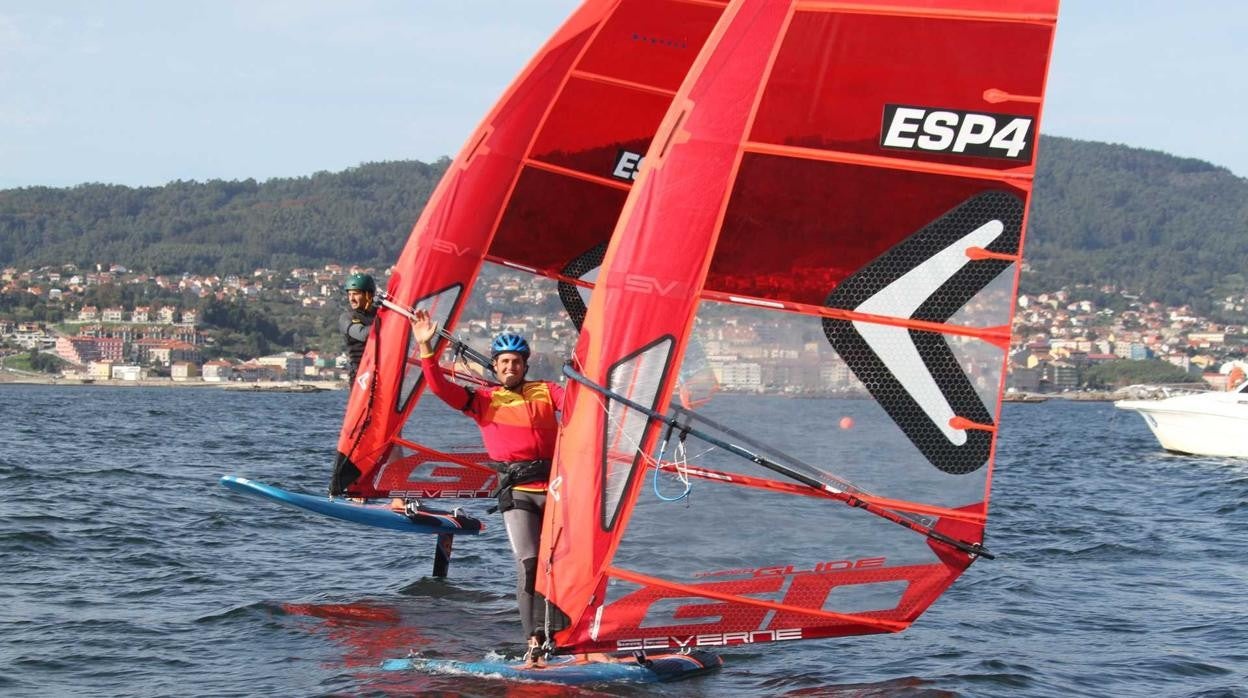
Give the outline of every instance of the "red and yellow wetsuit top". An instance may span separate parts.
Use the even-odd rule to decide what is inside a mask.
[[[422,355],[422,370],[430,390],[443,401],[474,419],[480,428],[485,448],[491,459],[503,464],[524,461],[553,459],[558,428],[556,412],[563,409],[564,387],[548,381],[524,381],[514,391],[500,385],[469,389],[446,380],[434,357]],[[542,481],[515,485],[518,491],[545,492],[547,483]]]

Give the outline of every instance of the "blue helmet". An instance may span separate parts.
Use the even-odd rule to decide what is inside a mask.
[[[510,333],[504,333],[497,336],[494,340],[491,346],[491,359],[497,358],[500,354],[507,353],[518,353],[527,361],[531,352],[528,342],[521,335]]]

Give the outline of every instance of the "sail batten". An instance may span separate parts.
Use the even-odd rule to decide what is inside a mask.
[[[631,188],[630,184],[614,179],[594,175],[568,168],[533,159],[528,159],[524,162],[524,166],[542,170],[574,179],[580,180],[607,187],[627,191]]]
[[[587,289],[592,289],[594,284],[578,277],[574,277],[544,269],[523,266],[495,256],[487,254],[484,259],[495,264],[519,268],[532,274],[538,276],[563,284],[567,284]]]
[[[957,19],[972,21],[982,21],[1036,24],[1043,26],[1050,26],[1056,22],[1057,14],[1042,12],[998,12],[982,10],[950,8],[946,9],[938,8],[927,5],[912,5],[903,0],[890,8],[881,3],[840,2],[833,0],[803,0],[795,5],[799,11],[810,12],[856,13],[876,16],[883,15],[901,16],[910,18]],[[1034,4],[1039,7],[1049,4],[1041,0]]]
[[[914,318],[872,313],[792,302],[746,297],[703,289],[700,297],[709,300],[763,306],[795,313],[847,321],[893,326],[907,329],[974,338],[998,344],[1004,339],[1008,342],[1010,328],[1000,326],[978,327],[920,320]],[[984,258],[1002,258],[1002,255],[985,255]],[[1013,254],[1010,259],[1018,259]]]
[[[918,162],[901,158],[882,156],[807,147],[781,145],[759,142],[748,142],[742,145],[744,152],[760,155],[774,155],[806,160],[834,163],[861,165],[889,169],[977,178],[1000,181],[1022,189],[1030,189],[1035,172],[1029,167],[1021,167],[1014,169],[996,169],[940,163]]]
[[[605,570],[608,576],[645,586],[663,590],[689,594],[704,598],[725,601],[754,607],[835,621],[846,624],[863,626],[871,629],[892,632],[903,630],[906,626],[902,623],[837,613],[773,602],[732,594],[717,592],[707,587],[689,584],[674,584],[658,578],[614,567],[609,567]]]
[[[571,77],[603,83],[638,91],[671,97],[675,95],[675,91],[667,88],[620,79],[605,75],[583,71],[574,71]]]
[[[716,482],[729,482],[736,485],[769,490],[794,495],[832,499],[843,499],[835,493],[823,488],[818,488],[787,482],[704,468],[688,467],[684,470],[689,476]],[[982,512],[924,505],[911,501],[879,497],[858,491],[854,497],[877,507],[933,518],[948,518],[981,524],[987,520],[986,514]]]

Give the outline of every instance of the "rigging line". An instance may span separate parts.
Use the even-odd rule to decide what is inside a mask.
[[[486,356],[455,337],[438,324],[436,331],[438,336],[449,341],[454,352],[467,358],[493,373],[492,363]],[[381,305],[402,315],[410,320],[414,318],[415,309],[400,304],[394,301],[384,292],[378,292],[378,300]]]
[[[815,466],[785,452],[764,444],[713,419],[679,405],[672,404],[671,409],[691,422],[699,422],[753,449],[769,452],[780,461],[833,480],[839,488],[891,510],[902,509],[907,513],[902,515],[922,525],[922,520],[912,518],[906,515],[948,517],[981,522],[983,517],[967,517],[965,512],[938,507],[917,506],[912,502],[893,500],[873,493],[849,482],[820,467]],[[722,473],[708,469],[688,469],[691,474],[713,480],[721,480],[726,476],[730,479],[741,478],[740,484],[748,486],[759,486],[756,479]],[[954,427],[965,429],[975,428],[988,429],[988,425],[979,425],[968,420],[962,420]],[[825,496],[825,491],[814,492],[804,489],[794,493],[806,495]],[[773,488],[767,484],[762,484],[766,488]],[[764,483],[775,483],[764,479]]]
[[[690,460],[696,461],[708,454],[714,452],[716,448],[712,446],[690,456],[686,452],[682,457],[683,465],[672,464],[674,469],[678,470],[677,477],[688,484],[688,476],[693,475],[704,479],[723,481],[725,477],[715,477],[717,471],[699,469],[688,466]],[[656,458],[645,453],[640,442],[631,438],[627,430],[621,426],[619,438],[627,442],[630,449],[641,457],[641,465],[660,471],[664,469],[665,464],[662,460],[662,453]],[[594,396],[604,413],[609,413],[607,401],[601,394],[595,392]],[[570,363],[579,363],[578,358],[574,356],[570,359]],[[823,492],[809,493],[818,496],[825,496]],[[786,487],[797,487],[784,483]],[[806,490],[801,493],[806,495]],[[685,443],[682,437],[682,445]]]
[[[740,442],[744,442],[749,447],[761,450],[765,448],[771,451],[778,459],[796,467],[801,467],[813,472],[819,473],[835,481],[840,489],[863,495],[871,496],[871,493],[819,468],[789,454],[761,444],[755,440],[717,421],[678,405],[672,405],[671,409],[677,413],[685,415],[689,422],[698,421]]]
[[[845,480],[829,472],[773,447],[762,444],[756,440],[724,424],[679,405],[672,405],[671,409],[678,414],[685,415],[687,425],[692,422],[699,422],[755,450],[770,452],[780,461],[796,468],[801,468],[835,481],[837,488],[847,493],[871,499],[883,499],[876,495]],[[922,525],[922,523],[905,515],[900,515]]]
[[[685,442],[688,432],[682,427],[678,436],[675,460],[673,464],[676,474],[684,486],[683,492],[675,496],[667,496],[662,493],[659,486],[660,474],[663,469],[662,460],[673,432],[677,427],[673,424],[668,424],[658,456],[658,464],[654,469],[652,480],[652,486],[655,496],[664,502],[673,502],[685,499],[691,493],[692,485],[688,476],[685,449]]]
[[[666,464],[662,460],[663,453],[674,429],[680,429],[682,444],[689,433],[689,428],[692,422],[700,422],[754,449],[762,450],[770,448],[741,433],[708,417],[678,405],[671,405],[670,408],[686,421],[679,427],[669,421],[658,459],[647,458],[648,464],[657,470],[663,470]],[[869,497],[876,498],[871,493],[847,482],[819,468],[781,451],[770,449],[780,460],[812,472],[818,473],[836,481],[840,489]],[[687,463],[683,469],[685,477],[690,474],[712,480],[731,479],[735,476],[704,468],[688,468]],[[817,492],[801,491],[804,495],[826,496],[827,492],[823,487],[819,487]],[[691,460],[696,460],[715,449],[711,447],[694,456]],[[640,444],[634,440],[628,439],[634,450],[640,450]],[[606,403],[602,395],[596,396],[606,412]]]
[[[663,470],[665,465],[662,459],[662,449],[657,458],[646,453],[643,449],[641,443],[630,436],[628,429],[621,425],[616,439],[627,443],[628,448],[640,458],[640,465],[652,468],[657,472]],[[682,471],[676,476],[688,485],[687,480],[688,474],[692,473],[701,477],[703,476],[686,465],[682,468],[674,464],[672,465]],[[606,399],[600,394],[594,392],[594,397],[605,414],[610,414]],[[695,460],[714,450],[712,447],[692,456]],[[656,494],[661,499],[665,499],[664,495],[659,495],[656,489]],[[688,456],[684,456],[684,460],[688,461]],[[681,499],[683,495],[676,498]]]
[[[687,476],[718,483],[764,490],[779,494],[841,500],[826,490],[813,488],[795,483],[762,477],[751,476],[738,473],[685,465],[684,472]],[[859,497],[869,503],[892,510],[920,517],[949,518],[981,525],[985,522],[985,514],[937,506],[922,505],[915,502],[863,494]],[[696,460],[717,449],[711,447],[687,460]]]
[[[689,434],[757,464],[813,488],[826,492],[834,498],[902,526],[959,550],[975,557],[996,558],[980,543],[970,543],[949,536],[864,500],[853,494],[829,485],[780,463],[768,459],[738,445],[728,442],[696,429],[684,427]],[[677,420],[626,398],[592,381],[570,365],[565,365],[562,374],[606,398],[617,402],[663,424],[679,424]]]
[[[797,484],[704,468],[688,466],[688,461],[699,461],[704,456],[716,450],[716,444],[682,460],[682,464],[664,463],[661,452],[657,459],[645,453],[639,441],[631,438],[623,428],[619,436],[641,459],[641,465],[662,471],[670,465],[678,470],[677,477],[683,481],[690,477],[794,495],[820,497],[845,502],[848,494],[833,487],[811,487],[805,483]],[[893,521],[892,517],[874,510],[883,507],[888,513],[906,520],[896,522],[912,529],[914,524],[922,527],[917,532],[924,533],[930,529],[921,520],[912,517],[948,517],[983,524],[983,516],[967,516],[965,512],[939,507],[930,507],[903,500],[895,500],[879,496],[845,482],[845,489],[852,490],[855,496],[873,507],[869,510]],[[674,405],[673,410],[684,411],[690,419],[700,421],[745,443],[750,447],[763,450],[767,448],[756,441],[698,413]],[[802,466],[840,482],[844,482],[829,473],[782,452],[772,450],[778,457],[790,459],[792,463]],[[607,398],[595,391],[594,396],[604,413],[609,413]]]

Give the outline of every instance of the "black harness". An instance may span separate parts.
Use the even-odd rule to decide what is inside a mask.
[[[513,497],[512,489],[518,485],[548,480],[550,474],[551,460],[529,460],[496,464],[495,467],[500,473],[497,487],[490,493],[490,497],[497,497],[498,507],[490,509],[490,514],[494,511],[504,512],[514,509],[524,509],[542,515],[542,507],[525,499],[517,500]]]
[[[366,342],[355,339],[348,334],[345,339],[346,343],[346,349],[349,359],[349,372],[352,380],[363,358]],[[369,312],[367,311],[351,310],[348,326],[358,324],[369,326],[373,324],[376,317],[376,311]]]

